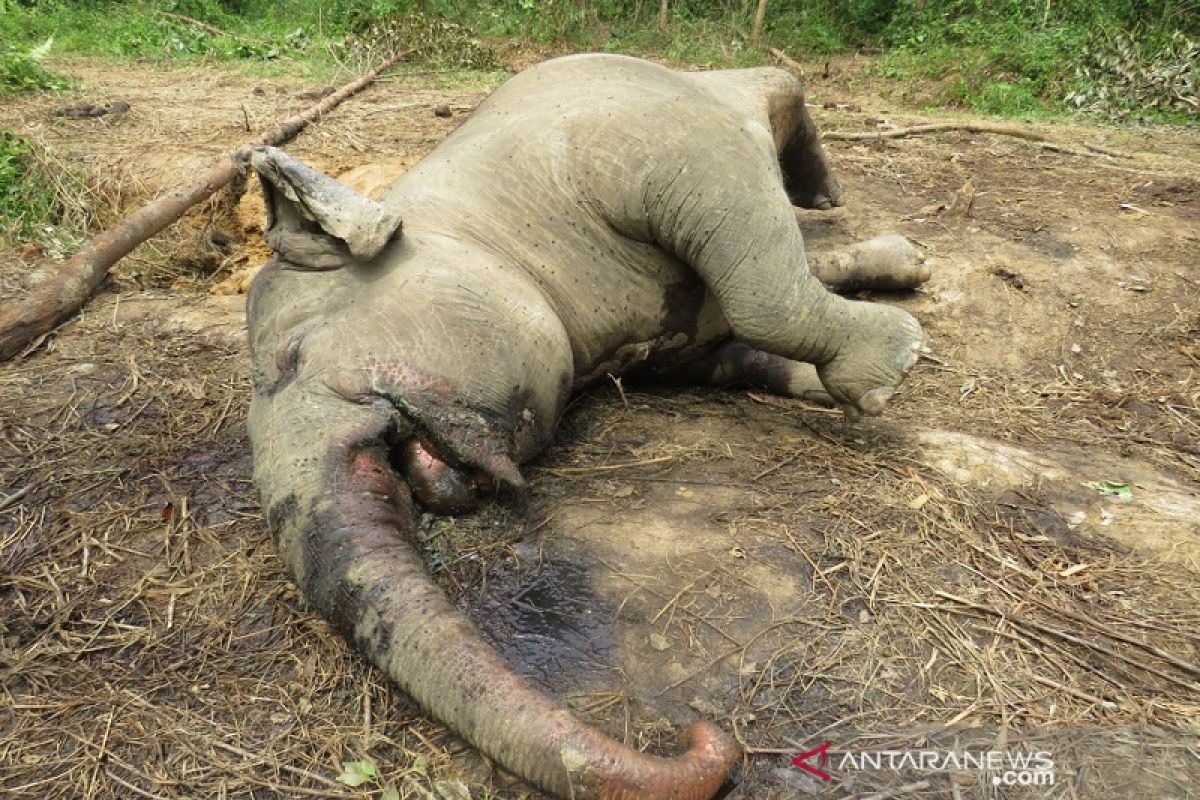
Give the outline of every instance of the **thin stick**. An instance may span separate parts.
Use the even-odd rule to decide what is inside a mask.
[[[1030,595],[1029,599],[1051,613],[1058,614],[1079,623],[1093,628],[1112,639],[1123,642],[1143,650],[1196,677],[1200,677],[1200,666],[1186,661],[1156,646],[1124,633],[1088,616],[1070,611],[1064,608],[1059,608]]]
[[[120,777],[111,769],[105,769],[106,776],[111,780],[126,789],[141,797],[147,798],[147,800],[171,800],[163,795],[155,794],[148,791],[144,790],[133,784],[128,782]]]
[[[1081,638],[1070,633],[1029,619],[1019,619],[1001,610],[977,604],[943,591],[934,591],[936,596],[962,605],[977,613],[999,617],[1014,624],[1027,626],[1060,639],[1082,646],[1111,657],[1128,665],[1154,675],[1175,684],[1191,690],[1195,690],[1195,685],[1168,673],[1124,655],[1104,645]],[[945,608],[952,611],[957,609]]]
[[[634,462],[580,467],[564,467],[546,468],[547,472],[558,475],[569,474],[582,474],[639,467],[675,460],[675,456],[668,455]]]
[[[48,333],[78,311],[103,281],[110,267],[135,248],[179,219],[189,208],[213,195],[217,190],[230,183],[239,172],[231,158],[224,158],[193,182],[167,192],[144,205],[116,226],[94,237],[27,296],[0,309],[0,362],[12,358],[38,337]],[[292,139],[312,121],[319,118],[373,82],[380,73],[400,62],[411,50],[389,57],[379,67],[358,78],[304,111],[284,121],[272,131],[249,143],[247,147],[282,144]]]
[[[256,43],[263,44],[262,40],[254,39],[232,34],[203,21],[175,13],[157,9],[156,14],[172,19],[176,20],[200,29],[215,36],[233,38]]]
[[[767,51],[782,63],[800,75],[804,75],[804,69],[802,65],[793,59],[780,49],[773,47],[768,47]]]
[[[923,124],[889,130],[861,132],[849,131],[828,131],[822,134],[822,139],[842,141],[871,141],[900,138],[946,131],[966,131],[972,133],[987,133],[1012,137],[1034,142],[1045,143],[1054,148],[1063,148],[1065,152],[1080,155],[1094,155],[1083,151],[1079,151],[1058,143],[1049,137],[1031,130],[1014,126],[975,122],[943,122]],[[1106,148],[1085,144],[1084,146],[1095,154],[1133,160],[1136,156]]]
[[[1029,676],[1035,681],[1049,687],[1110,710],[1118,710],[1120,707],[1118,703],[1104,699],[1035,673]]]
[[[0,497],[0,512],[24,498],[30,491],[35,484],[29,483],[6,497]]]

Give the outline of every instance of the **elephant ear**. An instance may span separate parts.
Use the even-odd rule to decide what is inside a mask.
[[[337,269],[352,261],[364,262],[372,260],[400,232],[402,221],[398,214],[274,147],[262,147],[250,151],[246,160],[260,177],[266,202],[267,222],[266,241],[280,258],[303,268],[318,270]]]

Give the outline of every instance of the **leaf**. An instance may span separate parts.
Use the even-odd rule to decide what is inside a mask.
[[[1114,496],[1123,501],[1130,501],[1133,497],[1132,488],[1129,484],[1107,481],[1093,481],[1083,484],[1087,487],[1106,495]]]
[[[379,800],[400,800],[400,794],[398,789],[395,784],[390,782],[385,785],[380,795]]]
[[[54,41],[54,36],[52,35],[41,44],[36,47],[27,54],[29,58],[36,61],[43,59],[50,51]]]
[[[335,780],[351,787],[357,787],[376,779],[378,771],[377,767],[371,760],[342,762],[342,772]]]

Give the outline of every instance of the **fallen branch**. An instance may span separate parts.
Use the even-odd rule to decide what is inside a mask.
[[[947,131],[966,131],[972,133],[986,133],[1013,137],[1029,141],[1043,143],[1044,148],[1079,155],[1100,155],[1133,160],[1136,156],[1096,145],[1083,144],[1088,152],[1077,150],[1056,142],[1045,135],[1021,127],[975,122],[948,122],[916,125],[910,127],[868,132],[840,131],[829,131],[822,134],[822,139],[842,141],[873,141],[885,139],[905,138],[911,136]]]
[[[766,48],[772,55],[786,66],[802,76],[804,75],[804,69],[802,65],[790,57],[780,49],[773,47]]]
[[[189,208],[206,199],[233,180],[239,172],[232,159],[224,158],[192,182],[161,195],[135,211],[118,224],[93,238],[25,297],[0,308],[0,362],[12,358],[37,338],[46,334],[77,312],[103,281],[110,267],[136,247],[178,220]],[[274,129],[246,146],[280,145],[292,139],[312,121],[322,116],[373,82],[380,73],[400,62],[409,52],[391,56],[377,67],[300,113],[286,120]]]
[[[246,39],[246,37],[236,36],[208,23],[184,15],[163,10],[155,11],[158,15],[175,20],[202,30],[214,36],[241,39],[257,43],[264,43],[260,40],[254,39]]]

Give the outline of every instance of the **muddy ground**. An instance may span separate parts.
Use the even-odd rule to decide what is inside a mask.
[[[919,293],[872,298],[906,307],[926,325],[931,350],[886,417],[848,426],[835,413],[758,392],[606,385],[576,400],[550,452],[528,468],[535,503],[526,516],[493,507],[462,521],[427,520],[420,537],[432,571],[518,669],[620,739],[662,752],[693,718],[714,718],[748,749],[735,797],[1189,798],[1200,792],[1200,139],[1195,129],[1028,124],[1072,153],[1013,137],[955,131],[873,143],[830,141],[826,150],[851,194],[848,214],[806,226],[812,250],[891,231],[906,234],[925,251],[935,276]],[[368,797],[519,798],[531,791],[480,758],[367,667],[298,597],[275,559],[255,498],[245,426],[248,384],[241,295],[213,295],[212,287],[264,257],[253,202],[211,204],[126,261],[82,315],[0,371],[0,786],[12,798]],[[86,173],[95,216],[108,218],[309,102],[295,95],[318,87],[213,69],[72,61],[74,94],[5,101],[4,118]],[[334,172],[379,160],[410,164],[442,139],[486,92],[426,75],[383,83],[306,132],[288,149]],[[807,78],[822,130],[864,131],[957,117],[945,112],[919,114],[847,59]],[[1043,785],[1009,788],[1004,771],[945,762],[944,753],[1048,756],[1053,774],[1006,776]],[[4,254],[0,288],[13,298],[51,247]],[[121,119],[68,120],[49,115],[62,104],[120,100],[133,106]],[[938,769],[861,765],[861,755],[893,750],[943,753]],[[380,777],[353,790],[335,781],[342,761],[373,760]],[[829,742],[829,781],[792,765],[792,757]]]

